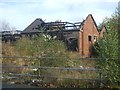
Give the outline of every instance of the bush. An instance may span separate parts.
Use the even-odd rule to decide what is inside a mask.
[[[23,76],[19,77],[21,78],[21,81],[27,82],[32,82],[34,84],[40,85],[39,84],[44,86],[45,84],[43,83],[53,83],[55,86],[60,87],[83,87],[86,82],[80,82],[80,86],[79,83],[79,81],[73,80],[65,80],[61,78],[67,77],[75,79],[76,78],[95,78],[98,76],[93,71],[91,75],[90,73],[92,72],[75,71],[68,70],[56,69],[58,67],[59,68],[69,67],[73,68],[85,67],[85,68],[94,67],[94,64],[91,63],[95,63],[94,61],[82,60],[78,57],[80,57],[79,53],[75,52],[68,52],[66,47],[62,41],[59,41],[52,38],[48,35],[40,35],[39,37],[35,37],[30,39],[28,38],[22,38],[11,45],[10,44],[5,47],[5,44],[4,47],[4,55],[7,56],[22,56],[20,57],[27,56],[31,56],[27,58],[16,58],[9,60],[8,58],[5,60],[8,64],[16,66],[30,66],[30,68],[25,68],[20,70],[17,68],[13,68],[5,69],[16,74],[17,71],[17,73],[21,74],[21,73],[25,74],[36,75],[35,77]],[[38,66],[42,67],[46,67],[42,69],[37,69],[39,68]],[[37,82],[33,82],[32,81],[37,80],[38,80]],[[11,61],[10,63],[6,61]],[[56,67],[56,68],[52,68],[52,67]],[[47,68],[50,67],[49,69]],[[14,70],[15,72],[13,72]],[[42,77],[39,77],[40,76]],[[39,81],[41,82],[38,82]]]
[[[114,20],[114,16],[113,18],[109,19],[106,24],[107,31],[104,36],[103,39],[101,39],[95,47],[97,52],[98,58],[100,58],[100,60],[98,60],[97,67],[99,69],[102,76],[102,79],[107,81],[105,85],[110,85],[115,84],[120,82],[120,74],[119,76],[120,68],[119,70],[120,66],[120,61],[118,57],[119,57],[119,49],[118,51],[119,47],[118,38],[118,32],[116,27],[115,29],[115,25],[118,23]]]

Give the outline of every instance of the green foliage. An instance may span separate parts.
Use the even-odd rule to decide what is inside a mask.
[[[120,61],[118,57],[119,57],[119,52],[118,48],[119,49],[118,37],[118,33],[117,29],[118,31],[117,27],[118,29],[117,24],[118,24],[117,19],[118,16],[117,15],[113,15],[112,18],[108,19],[106,23],[106,25],[107,31],[102,39],[97,42],[99,43],[95,46],[93,47],[97,50],[98,58],[102,58],[99,60],[98,61],[98,69],[100,69],[100,73],[102,74],[102,78],[105,80],[111,81],[109,82],[111,83],[120,82],[120,73],[119,75],[120,69],[119,70],[120,66]]]
[[[21,40],[16,41],[16,43],[14,45],[16,55],[18,53],[19,56],[34,56],[34,54],[36,51],[34,45],[34,44],[29,38],[25,37],[23,38],[19,39]]]
[[[74,71],[68,70],[55,69],[58,68],[65,67],[78,68],[82,66],[82,67],[87,68],[94,67],[95,61],[92,60],[92,61],[85,59],[87,60],[83,60],[79,59],[80,56],[78,52],[68,52],[63,42],[56,40],[52,38],[48,35],[40,35],[39,37],[31,38],[33,39],[26,38],[22,38],[15,43],[11,45],[4,45],[3,49],[5,49],[4,52],[5,53],[4,56],[22,56],[20,57],[27,56],[34,56],[31,58],[32,57],[26,58],[15,58],[14,61],[9,59],[3,60],[6,61],[11,65],[15,63],[17,63],[13,66],[22,66],[24,65],[29,66],[34,68],[12,68],[6,69],[6,71],[21,74],[21,73],[26,74],[41,76],[45,76],[41,78],[39,77],[19,77],[22,79],[16,82],[21,82],[23,85],[23,81],[27,83],[25,84],[28,84],[28,82],[35,84],[36,84],[36,82],[32,82],[32,80],[36,79],[42,82],[38,82],[37,85],[43,85],[43,87],[47,85],[43,83],[53,84],[52,83],[57,87],[76,87],[74,88],[81,87],[86,87],[86,85],[91,85],[87,87],[89,87],[92,85],[87,82],[78,81],[74,78],[93,78],[93,79],[98,77],[98,75],[96,72],[86,71],[88,72],[81,71],[77,70],[79,71],[72,70]],[[48,69],[38,69],[38,65],[44,67],[52,67]],[[73,78],[73,80],[67,79],[61,79],[66,77]],[[10,63],[7,61],[11,61]],[[38,63],[40,60],[40,64]],[[53,67],[55,68],[52,68]],[[53,78],[50,78],[51,77]]]
[[[35,49],[37,49],[38,53],[37,51],[38,56],[42,59],[40,59],[42,67],[43,66],[57,66],[55,67],[61,66],[65,66],[65,65],[67,61],[67,59],[66,59],[68,54],[67,53],[66,47],[65,46],[63,42],[56,40],[52,39],[49,35],[45,35],[41,36],[37,38],[36,38],[33,40],[35,44],[34,45]]]
[[[92,57],[98,57],[100,49],[99,44],[100,40],[101,41],[100,39],[99,42],[97,40],[95,43],[92,47]]]
[[[63,42],[56,40],[52,38],[48,35],[43,34],[42,36],[42,34],[38,37],[36,37],[30,40],[29,38],[22,38],[18,41],[15,44],[16,51],[19,51],[18,53],[20,54],[18,55],[25,56],[33,56],[37,58],[41,58],[38,60],[40,61],[40,65],[43,66],[57,66],[55,67],[61,66],[65,66],[66,63],[65,63],[67,59],[66,59],[68,54],[67,53],[66,48]]]

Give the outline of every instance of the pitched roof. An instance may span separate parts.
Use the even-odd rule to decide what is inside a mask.
[[[99,32],[97,25],[92,15],[93,14],[89,14],[86,18],[86,21],[89,16],[92,18],[92,19],[96,27],[98,32]]]
[[[37,30],[36,28],[37,28],[43,24],[44,22],[42,19],[38,18],[36,20],[32,22],[29,26],[22,31],[22,33],[26,33],[35,32],[39,32],[38,28]]]
[[[70,31],[76,31],[77,30],[78,32],[79,28],[80,27],[81,27],[82,22],[71,23],[69,22],[46,22],[46,24],[43,20],[42,22],[42,19],[37,19],[31,23],[28,27],[24,29],[25,30],[21,32],[24,33],[34,33],[38,32],[39,34],[40,30],[37,29],[40,28],[47,29],[48,32],[49,30],[53,31],[55,30],[51,30],[50,26],[51,27],[56,27],[61,30],[63,31],[67,31],[65,32]]]
[[[47,22],[46,24],[42,19],[38,18],[29,25],[27,28],[24,29],[24,31],[22,31],[22,33],[36,33],[36,32],[41,32],[38,30],[38,27],[41,27],[42,26],[43,28],[46,27],[46,28],[51,26],[55,26],[56,25],[56,26],[59,26],[59,25],[64,25],[66,28],[71,28],[74,27],[72,30],[73,32],[74,30],[76,31],[75,29],[75,27],[77,27],[76,29],[78,29],[77,32],[79,29],[83,24],[85,22],[85,20],[82,21],[83,22],[69,23],[69,22]],[[86,21],[88,17],[90,16],[92,19],[97,29],[98,32],[98,28],[97,28],[97,25],[93,17],[92,14],[90,14],[86,17]],[[69,31],[66,29],[65,28],[63,29],[64,31],[66,30]],[[67,26],[67,24],[71,24],[71,25]],[[80,27],[78,28],[78,27]],[[72,26],[71,25],[72,25]],[[65,29],[65,30],[64,29]]]

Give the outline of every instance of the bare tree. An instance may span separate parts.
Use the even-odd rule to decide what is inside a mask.
[[[15,27],[10,26],[10,25],[7,21],[3,20],[5,21],[0,21],[0,31],[11,31],[15,30]]]

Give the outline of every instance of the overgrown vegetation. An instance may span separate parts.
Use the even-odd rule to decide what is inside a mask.
[[[102,59],[98,60],[97,67],[99,70],[102,76],[102,79],[107,81],[106,83],[104,82],[103,86],[106,87],[110,86],[111,87],[116,87],[112,85],[116,85],[119,86],[120,80],[120,73],[119,75],[120,69],[119,70],[120,66],[119,51],[119,46],[120,46],[118,42],[119,38],[118,37],[118,18],[119,16],[116,12],[111,18],[107,18],[104,24],[106,25],[106,30],[107,28],[105,35],[104,33],[104,37],[97,42],[94,47],[95,50],[96,48],[96,56],[99,56],[97,57]]]
[[[24,56],[28,58],[4,58],[2,62],[3,66],[30,66],[34,68],[13,68],[15,67],[9,68],[3,68],[3,72],[8,72],[16,74],[16,73],[21,74],[29,74],[36,75],[36,77],[29,77],[21,76],[21,82],[20,80],[15,83],[18,83],[29,84],[38,86],[43,87],[80,87],[84,88],[87,87],[87,88],[92,87],[99,87],[99,83],[79,80],[77,79],[90,79],[88,78],[94,79],[99,78],[99,74],[100,73],[101,74],[101,79],[105,81],[101,85],[101,87],[119,87],[120,80],[120,76],[119,74],[120,70],[119,47],[120,49],[118,34],[118,18],[120,17],[118,14],[114,14],[111,18],[106,18],[106,19],[104,23],[106,27],[107,31],[104,35],[104,37],[97,42],[96,43],[93,48],[94,52],[92,53],[98,58],[97,63],[97,70],[98,68],[99,72],[91,71],[73,70],[62,70],[57,68],[65,68],[63,67],[72,68],[88,68],[93,67],[93,69],[96,65],[96,61],[92,60],[83,60],[79,59],[80,55],[78,53],[74,52],[68,52],[66,47],[63,42],[55,40],[56,39],[52,38],[48,35],[43,34],[38,37],[35,37],[31,39],[27,38],[22,38],[13,44],[5,43],[3,43],[2,51],[2,55],[5,56],[19,56],[23,57]],[[39,69],[39,67],[52,67],[48,69]],[[40,76],[44,76],[41,79]],[[51,68],[54,67],[56,68]],[[45,82],[40,82],[43,81]]]
[[[92,78],[94,79],[98,77],[99,76],[97,72],[91,71],[87,71],[71,70],[65,70],[57,69],[58,68],[86,68],[95,67],[95,61],[93,60],[83,60],[79,59],[80,57],[79,53],[75,52],[68,52],[66,47],[63,42],[55,40],[48,35],[44,35],[44,34],[38,37],[34,37],[33,39],[26,38],[22,38],[14,43],[11,44],[7,43],[3,43],[2,52],[3,56],[8,56],[12,57],[17,56],[26,57],[27,55],[27,58],[4,58],[3,61],[3,66],[15,66],[13,67],[7,68],[3,68],[3,72],[7,72],[17,74],[26,74],[37,75],[33,78],[34,77],[27,77],[21,76],[21,79],[25,81],[24,82],[20,80],[19,81],[15,81],[13,82],[20,83],[26,83],[28,80],[29,84],[31,81],[34,86],[35,85],[35,81],[33,84],[32,80],[40,80],[44,81],[43,83],[37,81],[37,85],[39,85],[39,83],[41,83],[42,86],[45,81],[46,83],[46,84],[51,83],[55,83],[56,88],[57,87],[69,87],[70,82],[65,82],[67,81],[63,79],[66,78],[74,78],[72,79],[82,78],[86,79],[87,78]],[[56,69],[55,68],[47,69],[38,69],[39,65],[41,67],[56,67]],[[16,68],[16,66],[21,66],[34,67],[32,68]],[[45,77],[40,78],[39,76],[44,76]],[[68,81],[72,81],[71,79]],[[39,77],[39,79],[37,78]],[[92,72],[92,75],[91,73]],[[50,78],[51,77],[53,78]],[[57,83],[57,86],[56,85]],[[62,86],[61,85],[62,83]],[[67,85],[64,85],[65,84]]]

